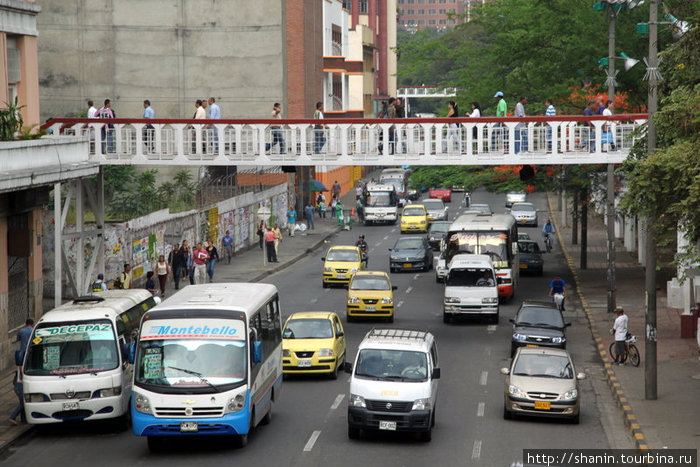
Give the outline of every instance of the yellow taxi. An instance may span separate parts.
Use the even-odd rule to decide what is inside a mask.
[[[402,234],[406,232],[427,232],[428,228],[428,214],[426,208],[420,204],[412,204],[404,207],[402,213],[400,226],[400,230]]]
[[[352,276],[358,271],[364,269],[362,261],[362,253],[358,247],[354,246],[334,246],[330,248],[325,256],[321,258],[324,263],[322,284],[325,289],[334,284],[348,284]]]
[[[320,311],[295,312],[286,320],[282,335],[283,359],[283,374],[327,374],[333,379],[337,378],[339,369],[342,369],[345,360],[346,348],[346,342],[343,328],[339,317],[335,312]]]
[[[354,275],[348,286],[347,305],[346,309],[348,322],[350,322],[356,317],[378,318],[379,317],[384,318],[389,322],[393,322],[394,318],[394,301],[393,292],[397,287],[392,285],[388,274],[382,271],[360,271]]]

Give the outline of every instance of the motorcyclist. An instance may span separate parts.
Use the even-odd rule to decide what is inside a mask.
[[[553,280],[550,283],[549,296],[554,299],[555,294],[561,295],[561,311],[565,311],[565,307],[564,304],[566,296],[566,282],[562,279],[560,275],[555,275]]]
[[[363,262],[365,268],[367,268],[368,264],[368,246],[365,240],[365,236],[360,234],[358,240],[355,245],[359,248],[362,254],[362,264]]]

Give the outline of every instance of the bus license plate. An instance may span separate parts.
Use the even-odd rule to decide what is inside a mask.
[[[62,404],[63,410],[65,411],[74,410],[78,410],[79,408],[79,402],[75,401],[76,402],[66,402]]]
[[[298,360],[298,367],[310,367],[311,365],[311,360]]]
[[[382,430],[396,431],[397,427],[397,423],[394,421],[380,421],[379,424],[379,429]]]
[[[188,421],[186,422],[181,422],[180,427],[180,431],[183,432],[197,432],[198,430],[198,423],[196,422]]]
[[[551,408],[551,403],[548,401],[535,401],[534,404],[534,408],[540,410],[550,410]]]

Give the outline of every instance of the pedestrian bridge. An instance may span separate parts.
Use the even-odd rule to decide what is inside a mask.
[[[261,166],[369,165],[375,166],[414,165],[540,165],[621,163],[625,160],[647,118],[647,114],[622,114],[590,117],[572,116],[509,118],[412,118],[391,120],[381,119],[323,119],[324,128],[315,128],[319,120],[305,119],[269,120],[265,119],[194,120],[176,119],[89,119],[55,118],[43,125],[56,137],[81,135],[90,140],[90,161],[106,165],[158,165],[191,166],[212,165]]]

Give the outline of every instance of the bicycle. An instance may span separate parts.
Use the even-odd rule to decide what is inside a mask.
[[[546,250],[547,253],[551,252],[551,251],[553,247],[553,242],[552,237],[550,233],[545,233],[544,236],[544,242]]]
[[[609,347],[609,354],[613,359],[621,363],[624,363],[628,357],[631,364],[637,368],[640,364],[640,356],[639,352],[637,348],[634,344],[637,340],[636,336],[629,335],[625,341],[625,354],[618,359],[615,353],[615,342],[611,343]]]

